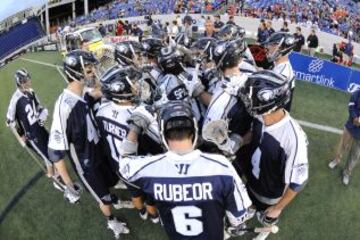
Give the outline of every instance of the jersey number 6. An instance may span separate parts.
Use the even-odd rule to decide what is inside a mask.
[[[195,206],[180,206],[176,207],[171,210],[173,217],[174,222],[176,231],[182,235],[187,236],[196,236],[202,233],[203,231],[203,223],[199,220],[195,218],[197,217],[201,217],[202,215],[202,210],[199,208]]]

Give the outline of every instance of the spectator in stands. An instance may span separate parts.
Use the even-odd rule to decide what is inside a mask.
[[[350,39],[348,42],[343,45],[345,45],[344,48],[343,53],[344,51],[344,64],[350,66],[352,65],[352,61],[354,53],[353,52],[354,47]]]
[[[215,33],[214,24],[212,20],[211,19],[207,19],[205,23],[205,28],[204,37],[215,37]]]
[[[184,32],[186,35],[187,36],[191,38],[192,38],[192,20],[191,16],[188,15],[184,17]]]
[[[270,21],[267,22],[267,27],[269,36],[271,36],[275,31],[272,26],[272,22]]]
[[[169,22],[166,22],[164,28],[164,32],[169,35],[171,33],[171,29],[170,24]]]
[[[334,44],[333,46],[333,50],[332,54],[333,56],[331,60],[332,62],[340,64],[343,62],[343,56],[340,46],[340,44]]]
[[[224,26],[224,24],[221,20],[221,16],[219,14],[215,16],[214,29],[215,27],[214,31],[217,32]]]
[[[121,20],[119,20],[117,24],[116,36],[120,36],[123,35],[124,29],[124,28],[123,24]]]
[[[106,35],[106,31],[107,33],[105,26],[104,28],[103,24],[100,23],[99,28],[98,29],[100,33],[102,36],[103,37],[107,36]]]
[[[171,31],[170,31],[169,35],[174,37],[180,32],[179,29],[178,23],[175,19],[172,23]]]
[[[310,34],[307,39],[307,43],[309,51],[310,56],[314,57],[316,50],[317,49],[319,45],[319,41],[315,31],[315,29],[312,29]]]
[[[229,18],[229,19],[226,24],[229,24],[236,25],[234,18],[234,17],[232,14]]]
[[[296,41],[294,49],[294,51],[299,52],[301,52],[304,44],[305,44],[305,40],[304,36],[303,36],[301,31],[301,27],[297,26],[296,29],[296,33],[294,33],[294,36]]]
[[[126,34],[129,35],[131,34],[131,26],[128,21],[129,20],[125,20],[125,23],[123,23],[123,28]],[[122,21],[121,22],[122,24]]]
[[[343,171],[343,176],[342,181],[345,186],[349,184],[352,171],[359,160],[360,156],[360,90],[356,90],[352,95],[349,104],[348,103],[349,117],[347,122],[345,125],[343,133],[337,148],[336,155],[334,159],[328,164],[329,168],[334,169],[340,162],[343,154],[348,148],[350,145],[350,153],[348,156],[347,161],[345,165],[345,169]]]
[[[288,27],[288,22],[286,21],[284,21],[282,28],[279,30],[282,32],[289,32],[290,31]]]
[[[136,24],[134,24],[132,30],[132,35],[139,37],[139,41],[140,41],[142,40],[143,32],[140,27]]]
[[[266,41],[266,39],[270,36],[269,33],[268,28],[267,30],[267,25],[265,21],[262,21],[259,28],[258,29],[257,39],[258,37],[258,43],[262,43]]]
[[[206,22],[205,16],[202,15],[200,19],[198,20],[198,24],[199,28],[204,28],[205,26],[205,20]]]

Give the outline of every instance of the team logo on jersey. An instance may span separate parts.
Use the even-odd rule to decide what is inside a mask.
[[[56,130],[53,134],[53,137],[56,143],[60,144],[63,140],[63,134],[59,131]]]
[[[317,73],[321,71],[323,67],[324,63],[324,61],[320,59],[315,59],[311,61],[308,68],[308,71],[312,73]]]
[[[125,84],[121,82],[119,82],[111,84],[111,89],[116,92],[119,92],[124,90],[125,88]]]
[[[350,84],[347,90],[348,92],[353,93],[358,90],[360,90],[360,85],[355,83],[350,83]]]

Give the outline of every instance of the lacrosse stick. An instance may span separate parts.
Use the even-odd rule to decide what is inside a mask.
[[[47,171],[45,167],[38,158],[30,149],[18,133],[14,126],[9,126],[11,130],[11,131],[19,143],[27,152],[33,160],[42,170],[46,175],[47,173]],[[51,175],[51,180],[57,185],[63,193],[65,189],[67,187],[56,178],[57,177],[52,176]]]

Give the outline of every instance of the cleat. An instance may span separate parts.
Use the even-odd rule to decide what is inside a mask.
[[[124,208],[129,209],[133,209],[134,207],[133,203],[130,201],[126,201],[118,200],[117,202],[113,204],[113,207],[116,209],[120,209]]]
[[[120,180],[118,182],[114,187],[114,189],[127,189],[127,187],[125,183]]]
[[[332,160],[328,165],[329,168],[331,169],[335,169],[336,167],[339,163],[336,159]]]
[[[141,219],[145,221],[146,219],[147,221],[148,215],[148,211],[147,213],[146,209],[143,209],[146,211],[141,210],[139,211],[139,215]]]
[[[126,223],[124,223],[120,221],[115,218],[111,220],[108,220],[107,223],[107,228],[113,231],[115,238],[118,239],[120,238],[120,234],[126,234],[130,233],[130,230],[126,227]]]

